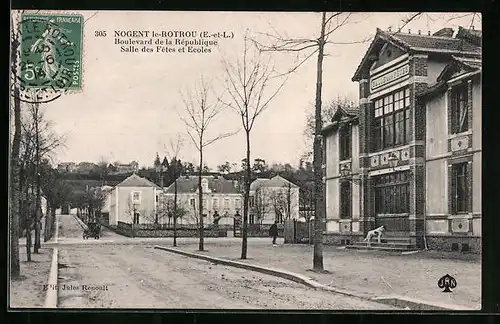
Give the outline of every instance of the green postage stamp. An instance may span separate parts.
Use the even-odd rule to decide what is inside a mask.
[[[23,88],[36,90],[49,89],[57,92],[69,90],[77,90],[82,88],[82,48],[83,26],[84,20],[82,15],[58,14],[23,14],[20,27],[20,71],[18,78]]]

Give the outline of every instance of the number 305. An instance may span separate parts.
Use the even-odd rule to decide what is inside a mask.
[[[95,37],[106,37],[106,31],[95,31]]]

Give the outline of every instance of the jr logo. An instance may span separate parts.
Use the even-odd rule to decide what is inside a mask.
[[[440,278],[438,282],[438,287],[443,289],[444,288],[443,292],[452,292],[451,288],[452,289],[456,288],[457,284],[456,279],[451,276],[448,274],[446,274],[446,275]]]

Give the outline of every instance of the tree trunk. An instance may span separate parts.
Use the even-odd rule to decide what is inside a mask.
[[[203,210],[203,201],[202,174],[203,158],[203,154],[202,139],[200,136],[200,160],[198,174],[198,194],[199,202],[198,207],[199,221],[199,251],[204,251],[204,233]]]
[[[52,206],[51,213],[51,225],[50,223],[51,228],[51,232],[55,235],[56,227],[56,207],[54,206]]]
[[[31,234],[32,228],[31,224],[32,222],[32,209],[30,206],[27,211],[25,229],[26,227],[26,244],[27,262],[31,261],[31,254],[32,236],[32,232]]]
[[[40,163],[40,149],[39,118],[39,104],[35,104],[35,154],[35,170],[36,188],[35,217],[34,230],[35,228],[35,234],[34,253],[39,253],[39,249],[41,246],[41,241],[40,234],[41,230],[40,226],[41,222],[41,194]]]
[[[20,200],[21,193],[20,188],[19,160],[21,136],[21,110],[19,96],[19,89],[17,85],[14,85],[14,133],[10,159],[10,202],[9,206],[10,208],[9,217],[10,225],[9,229],[10,241],[10,273],[11,277],[18,277],[20,274],[19,249],[19,228]],[[13,67],[15,77],[17,74],[17,55],[19,46],[19,42],[17,38],[15,38],[12,43],[11,63]]]
[[[316,89],[315,112],[315,129],[313,153],[314,181],[315,209],[314,241],[313,264],[313,270],[324,270],[323,261],[322,228],[324,216],[323,192],[322,151],[322,138],[320,134],[322,127],[322,73],[325,38],[325,26],[326,14],[324,11],[322,14],[321,33],[319,41],[319,47],[317,61],[317,78]]]
[[[241,259],[247,259],[247,239],[248,217],[248,209],[250,186],[251,169],[250,166],[250,133],[247,129],[246,134],[246,158],[247,160],[245,174],[245,185],[244,200],[243,213],[242,240],[242,244]]]
[[[177,245],[177,175],[174,182],[174,220],[173,218],[174,225],[173,223],[174,231],[173,246],[176,247]]]
[[[50,230],[50,220],[51,216],[49,212],[51,203],[47,200],[47,207],[45,219],[44,234],[44,242],[47,242],[50,238],[51,237]]]
[[[291,219],[291,185],[292,184],[288,183],[288,187],[287,200],[288,217],[286,218]]]

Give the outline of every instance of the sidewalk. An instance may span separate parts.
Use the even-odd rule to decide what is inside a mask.
[[[307,276],[322,284],[343,290],[348,290],[365,297],[371,298],[387,296],[399,296],[424,301],[429,304],[445,304],[468,309],[481,307],[481,265],[480,256],[472,255],[463,255],[430,251],[424,251],[414,254],[406,255],[376,251],[362,251],[341,249],[331,246],[324,246],[324,268],[331,273],[318,273],[310,271],[312,265],[313,247],[309,245],[280,245],[276,247],[255,242],[249,238],[247,260],[241,260],[241,242],[205,242],[206,252],[198,252],[198,244],[180,244],[179,248],[185,251],[199,253],[220,258],[250,263],[267,267],[279,268]],[[444,293],[437,285],[438,280],[445,274],[449,274],[457,280],[457,286],[452,293]]]

